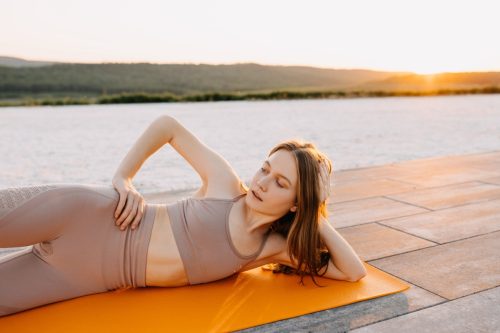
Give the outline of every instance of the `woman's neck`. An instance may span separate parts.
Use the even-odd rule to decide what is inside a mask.
[[[254,210],[246,204],[245,199],[235,203],[237,205],[237,209],[241,212],[241,216],[243,216],[243,220],[245,229],[249,234],[255,234],[264,235],[268,230],[276,219],[276,218],[268,215],[264,215]]]

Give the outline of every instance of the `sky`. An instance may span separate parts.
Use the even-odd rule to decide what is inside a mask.
[[[119,0],[0,0],[0,55],[18,57],[29,60],[38,60],[89,63],[112,62],[126,62],[230,64],[248,62],[270,65],[292,65],[342,69],[368,69],[386,71],[407,71],[423,74],[443,72],[500,71],[500,1],[494,0],[455,1],[441,0],[398,1],[380,0],[307,1],[257,0],[246,1],[232,0],[177,0],[143,0],[139,1]]]

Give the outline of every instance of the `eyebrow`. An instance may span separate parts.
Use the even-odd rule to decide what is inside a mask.
[[[278,173],[279,177],[280,176],[289,182],[290,186],[291,185],[291,181],[286,177],[281,174]],[[271,166],[270,162],[267,160],[266,160],[263,162],[269,164],[269,166]]]

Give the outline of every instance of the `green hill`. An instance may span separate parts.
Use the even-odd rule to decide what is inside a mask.
[[[293,90],[298,91],[340,89],[369,81],[385,79],[399,73],[364,70],[341,70],[299,66],[269,66],[249,63],[225,65],[189,64],[114,63],[92,64],[68,64],[49,65],[38,67],[16,67],[0,66],[0,96],[6,97],[20,96],[32,93],[74,93],[90,95],[112,94],[128,92],[171,93],[177,95],[223,92],[267,92],[275,90]]]
[[[443,73],[434,75],[419,75],[409,72],[388,72],[358,69],[336,69],[299,66],[274,66],[251,63],[243,63],[218,65],[200,64],[110,63],[90,64],[31,61],[12,57],[0,57],[0,105],[29,104],[37,104],[39,100],[45,100],[46,104],[98,103],[175,101],[182,100],[216,100],[266,98],[323,98],[333,96],[342,97],[359,96],[418,95],[450,92],[445,90],[455,90],[451,93],[498,93],[500,89],[500,72]],[[53,99],[60,99],[57,103]]]

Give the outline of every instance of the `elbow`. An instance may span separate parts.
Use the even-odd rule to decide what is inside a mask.
[[[348,279],[347,280],[347,281],[352,282],[356,282],[360,280],[367,275],[367,271],[365,269],[361,274],[355,275],[355,276]]]
[[[171,142],[175,134],[175,129],[177,125],[177,121],[175,118],[168,115],[160,115],[156,120],[161,128],[161,132],[163,137],[163,141],[167,143]]]
[[[176,120],[175,118],[169,115],[163,114],[165,115],[162,115],[155,119],[159,122],[164,126],[169,127],[171,127],[175,124]]]

